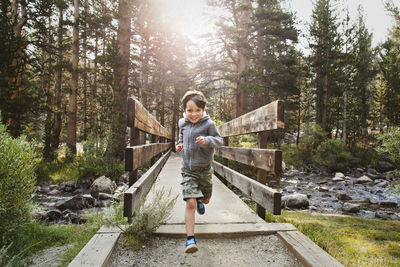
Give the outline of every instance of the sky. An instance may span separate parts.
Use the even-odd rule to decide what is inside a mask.
[[[210,9],[206,4],[206,0],[160,0],[162,8],[169,18],[169,23],[173,25],[175,29],[180,31],[194,41],[198,40],[198,35],[214,31],[214,26],[207,18],[204,13],[213,13],[214,17],[218,16],[218,12],[214,9]],[[341,0],[344,6],[348,7],[351,17],[355,20],[358,14],[357,10],[359,5],[363,5],[366,25],[370,32],[373,33],[372,45],[375,46],[379,43],[384,42],[387,36],[388,30],[392,26],[394,22],[390,15],[385,11],[384,7],[383,0]],[[306,33],[307,25],[310,21],[313,7],[314,0],[287,0],[284,6],[296,14],[298,23],[298,27],[302,34]],[[305,37],[300,37],[300,49],[303,49],[302,46],[306,46],[306,41]]]

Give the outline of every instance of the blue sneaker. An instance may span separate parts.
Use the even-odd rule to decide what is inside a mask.
[[[197,201],[197,212],[201,215],[203,215],[205,212],[205,207],[204,203],[200,202],[202,201]]]
[[[194,253],[198,251],[197,243],[196,242],[195,238],[192,238],[186,241],[186,246],[185,253]]]

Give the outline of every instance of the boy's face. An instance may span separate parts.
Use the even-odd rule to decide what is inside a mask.
[[[186,105],[185,114],[191,123],[197,123],[203,116],[204,109],[197,106],[194,101],[190,100],[189,100]]]

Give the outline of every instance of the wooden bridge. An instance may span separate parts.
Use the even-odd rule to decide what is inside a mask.
[[[339,262],[328,254],[290,224],[284,223],[265,223],[265,209],[275,215],[281,215],[281,195],[280,191],[267,186],[267,174],[274,174],[277,180],[282,170],[282,151],[273,149],[266,149],[268,132],[284,129],[284,105],[282,101],[276,101],[269,104],[217,127],[224,140],[224,146],[216,150],[215,154],[223,158],[223,163],[214,161],[213,192],[210,204],[206,206],[206,214],[201,216],[196,215],[195,233],[197,238],[226,238],[241,237],[251,235],[277,235],[293,254],[305,266],[342,266]],[[181,189],[180,182],[181,178],[180,171],[181,165],[179,155],[172,152],[172,137],[162,125],[136,100],[130,98],[128,102],[128,110],[127,123],[130,128],[130,143],[125,152],[125,167],[129,174],[129,188],[124,195],[124,215],[130,222],[138,206],[142,200],[151,201],[158,189],[171,190],[173,195],[181,195]],[[71,263],[70,266],[106,266],[120,234],[119,230],[102,227]],[[185,202],[179,196],[169,219],[157,230],[155,234],[173,237],[186,237],[184,221]],[[258,136],[258,149],[229,147],[229,137],[257,132]],[[251,166],[257,168],[257,180],[252,179],[228,167],[228,160]],[[232,184],[257,203],[256,212],[252,211],[238,196],[228,189],[223,182]],[[150,169],[137,180],[137,169],[148,161],[152,162]]]

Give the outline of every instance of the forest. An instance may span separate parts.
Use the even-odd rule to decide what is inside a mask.
[[[104,174],[114,178],[124,173],[123,167],[124,151],[130,135],[126,124],[127,98],[132,97],[140,101],[173,136],[172,143],[176,143],[177,123],[183,112],[180,99],[187,90],[200,90],[207,96],[207,113],[219,125],[276,100],[285,102],[285,129],[269,137],[268,147],[282,149],[284,162],[296,168],[327,167],[337,171],[349,167],[369,167],[384,162],[400,170],[400,5],[392,0],[383,0],[384,8],[394,21],[384,42],[372,46],[373,35],[367,26],[363,6],[359,7],[357,16],[351,16],[342,0],[314,0],[312,14],[305,31],[301,31],[296,13],[283,5],[284,0],[207,0],[210,32],[203,33],[195,40],[179,30],[180,26],[170,21],[168,1],[158,0],[117,1],[99,0],[2,0],[0,14],[0,113],[1,179],[8,177],[12,185],[23,176],[26,181],[15,187],[10,197],[5,197],[6,183],[0,183],[0,232],[5,233],[10,225],[16,226],[28,216],[29,208],[23,203],[14,207],[14,222],[4,220],[11,214],[2,212],[3,204],[22,195],[29,196],[37,182],[53,179],[63,181]],[[257,147],[257,138],[251,135],[231,139],[232,145],[247,147]],[[300,36],[305,36],[307,43],[307,54],[299,45]],[[21,161],[11,165],[17,154]],[[83,144],[84,156],[80,156],[79,151]]]
[[[218,122],[225,122],[277,99],[285,101],[285,132],[295,135],[297,145],[301,134],[307,132],[314,124],[319,126],[323,137],[341,139],[344,147],[352,148],[375,131],[381,132],[391,127],[400,125],[399,111],[400,81],[399,71],[400,19],[399,7],[387,0],[384,6],[396,21],[385,42],[373,48],[371,42],[372,36],[365,24],[365,19],[361,6],[357,17],[339,16],[345,12],[339,1],[315,1],[308,32],[302,33],[296,28],[295,13],[281,8],[281,0],[208,1],[209,5],[220,12],[220,16],[214,19],[215,32],[203,35],[201,42],[194,42],[168,24],[160,1],[46,1],[3,1],[1,12],[1,84],[0,106],[2,120],[11,136],[25,135],[39,144],[44,159],[50,161],[56,159],[56,152],[62,143],[67,144],[72,156],[76,154],[76,144],[90,137],[99,139],[110,138],[108,153],[115,158],[122,159],[126,136],[125,115],[127,97],[136,97],[166,127],[176,133],[176,123],[181,114],[179,100],[186,90],[195,89],[203,91],[209,99],[208,112]],[[300,34],[307,34],[310,52],[305,56],[296,46]]]

